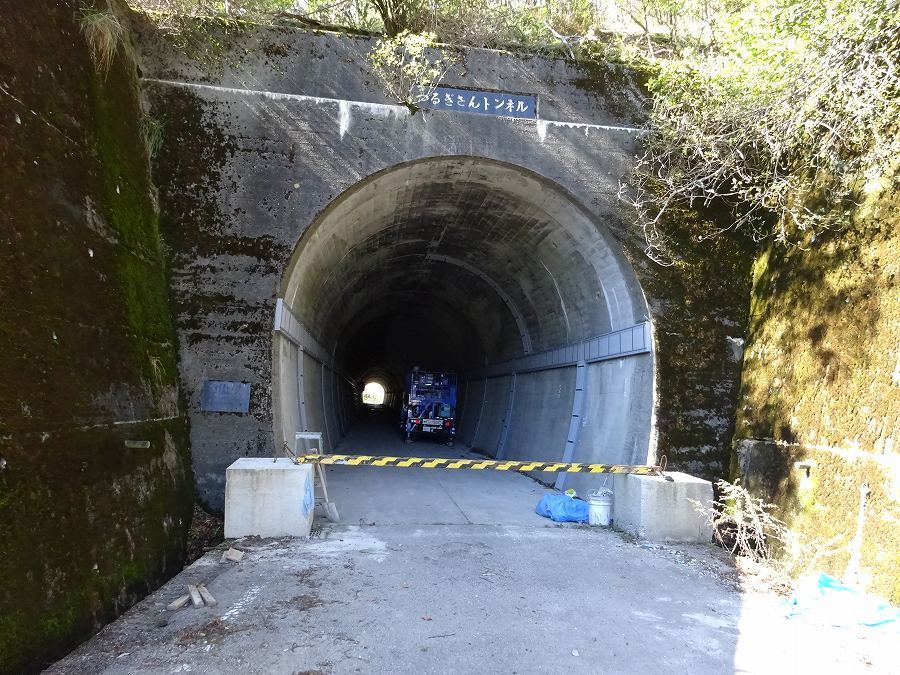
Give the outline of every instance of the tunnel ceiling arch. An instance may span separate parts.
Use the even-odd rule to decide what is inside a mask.
[[[428,366],[471,368],[532,352],[558,347],[646,320],[647,310],[638,283],[603,224],[594,222],[576,202],[556,186],[517,166],[473,157],[443,157],[403,164],[368,178],[336,199],[305,233],[284,275],[281,293],[288,307],[325,349],[342,362],[354,365],[350,377],[358,377],[368,368],[388,365],[366,361],[379,356],[377,343],[366,355],[367,334],[395,344],[395,353],[422,341],[437,344]],[[395,372],[413,363],[390,363]],[[429,358],[428,349],[421,349],[420,358]]]

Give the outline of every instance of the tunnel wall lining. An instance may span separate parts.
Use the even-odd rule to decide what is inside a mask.
[[[468,389],[474,397],[471,407],[463,412],[464,425],[460,438],[478,451],[495,456],[501,444],[504,426],[510,429],[500,459],[538,459],[592,463],[618,463],[643,464],[656,462],[655,449],[636,442],[641,436],[626,429],[636,421],[621,413],[623,399],[630,397],[632,387],[639,390],[652,380],[652,354],[648,352],[619,356],[606,354],[599,360],[590,362],[565,360],[586,352],[574,346],[558,352],[559,364],[538,354],[486,369],[490,372],[505,371],[506,375],[468,379]],[[557,488],[572,487],[582,493],[600,486],[596,477],[560,473],[555,482]],[[622,454],[617,439],[625,437],[635,442]],[[487,409],[488,429],[476,438],[473,430],[481,428]],[[555,477],[537,474],[539,480],[552,483]],[[634,328],[649,335],[650,324]],[[490,403],[481,406],[484,392]],[[515,388],[510,386],[513,373],[516,377]],[[534,366],[541,362],[549,364],[541,369]],[[579,382],[578,369],[583,369],[583,377]],[[535,381],[544,379],[543,386],[537,386]],[[587,350],[589,354],[597,355],[597,351]]]
[[[482,279],[495,292],[499,295],[512,314],[518,329],[523,351],[527,354],[532,352],[533,348],[530,334],[521,313],[512,298],[485,272],[464,261],[448,256],[437,254],[430,254],[428,259],[443,262],[460,267]]]
[[[579,343],[489,366],[467,373],[467,378],[517,374],[519,379],[516,385],[513,406],[518,413],[511,427],[516,430],[506,441],[505,450],[519,455],[504,454],[503,458],[538,459],[536,442],[547,454],[545,459],[559,461],[567,455],[566,461],[643,464],[656,462],[656,448],[652,437],[646,445],[640,440],[643,429],[650,411],[639,406],[640,392],[653,385],[652,326],[648,321],[636,326],[585,340]],[[525,414],[522,401],[531,397],[528,374],[555,371],[566,374],[555,385],[568,394],[568,409],[541,401],[531,410],[542,410],[542,418],[553,420],[550,433],[533,425],[536,420]],[[558,486],[583,486],[591,481],[574,476],[561,476]],[[579,363],[584,365],[584,382],[579,382],[576,374]],[[580,385],[584,388],[579,409],[574,408]],[[631,440],[631,445],[623,449],[620,442],[622,438]],[[628,402],[637,395],[638,401]]]
[[[274,398],[275,406],[274,413],[275,447],[279,448],[286,442],[289,448],[294,448],[294,434],[299,431],[318,431],[323,433],[323,452],[332,452],[350,424],[350,410],[348,399],[352,394],[352,385],[332,364],[327,352],[303,326],[279,298],[275,309],[273,339],[273,388],[279,393]]]
[[[462,443],[470,447],[474,447],[474,442],[483,413],[487,383],[487,378],[476,380],[469,378],[465,380],[465,396],[460,414],[460,420],[459,437]]]
[[[487,378],[483,405],[481,409],[481,416],[477,423],[477,431],[472,443],[472,449],[490,456],[496,458],[503,430],[503,426],[507,416],[511,379],[509,375]]]
[[[603,334],[572,344],[476,369],[467,373],[468,377],[479,377],[510,373],[536,371],[573,365],[581,362],[592,363],[604,360],[615,359],[652,352],[652,327],[650,322],[642,322],[634,326]]]
[[[516,374],[516,391],[511,413],[510,430],[502,459],[560,461],[564,452],[574,396],[575,366]],[[576,456],[572,461],[581,461]]]
[[[323,364],[305,351],[302,354],[302,361],[300,375],[303,385],[300,401],[301,409],[305,409],[305,414],[302,421],[307,430],[321,432],[323,436],[323,452],[330,452],[332,448],[331,441],[328,435],[323,405],[322,382],[322,374]]]
[[[306,229],[279,286],[285,303],[323,345],[331,345],[340,326],[334,317],[360,312],[407,282],[409,265],[423,257],[435,274],[455,276],[462,283],[467,277],[441,265],[463,270],[487,287],[482,291],[506,308],[515,320],[521,344],[507,350],[507,356],[560,346],[600,333],[628,327],[648,317],[646,302],[634,274],[603,219],[592,218],[572,195],[528,166],[483,157],[442,155],[409,161],[373,173],[340,194]],[[470,196],[474,202],[471,222],[451,210]],[[465,250],[477,236],[483,236],[480,251]],[[442,218],[454,223],[436,234]],[[456,255],[441,254],[439,250],[456,251]],[[456,298],[465,305],[469,298]]]

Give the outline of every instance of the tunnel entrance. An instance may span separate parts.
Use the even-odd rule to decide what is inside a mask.
[[[366,178],[334,200],[303,235],[284,274],[278,303],[273,361],[275,440],[291,442],[294,431],[323,431],[325,451],[332,451],[355,423],[383,428],[377,453],[364,446],[365,439],[355,432],[339,451],[354,454],[403,454],[398,418],[406,374],[415,366],[459,373],[458,446],[502,459],[646,463],[652,454],[653,361],[647,307],[636,276],[606,227],[558,186],[519,166],[469,156],[433,158],[400,165]],[[361,406],[361,389],[371,381],[384,388],[384,407],[394,410],[376,415]]]
[[[383,405],[385,398],[385,387],[376,381],[369,381],[364,385],[361,397],[361,401],[365,404],[375,406]]]

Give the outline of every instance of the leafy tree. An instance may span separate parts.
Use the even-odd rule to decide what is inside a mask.
[[[424,4],[418,0],[371,0],[382,20],[385,34],[389,37],[394,37],[405,31],[421,28],[417,24]]]

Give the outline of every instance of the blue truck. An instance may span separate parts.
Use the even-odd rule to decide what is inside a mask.
[[[429,437],[441,440],[449,446],[453,446],[456,430],[457,382],[457,374],[450,372],[428,371],[415,368],[407,374],[406,388],[401,416],[401,426],[406,442],[411,442],[417,437]]]

